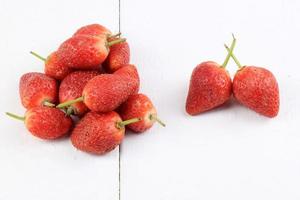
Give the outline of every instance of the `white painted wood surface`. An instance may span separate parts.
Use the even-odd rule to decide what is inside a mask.
[[[284,199],[295,200],[300,198],[300,137],[299,132],[300,90],[300,72],[298,64],[300,25],[300,4],[297,0],[251,1],[228,0],[194,1],[157,1],[121,0],[121,30],[131,45],[132,63],[138,65],[141,78],[141,91],[151,97],[159,112],[160,118],[167,123],[166,129],[156,125],[144,135],[128,134],[122,146],[121,157],[121,200],[186,199],[228,199],[232,200],[247,199]],[[0,87],[2,94],[0,101],[0,121],[1,125],[0,144],[0,199],[10,200],[19,199],[118,199],[118,149],[105,156],[91,156],[75,150],[67,139],[56,142],[44,142],[34,138],[28,134],[22,123],[7,118],[3,113],[8,110],[19,114],[24,112],[18,97],[18,79],[24,73],[30,71],[42,71],[42,64],[28,53],[32,49],[45,56],[54,49],[80,25],[97,22],[106,25],[114,31],[118,31],[118,1],[91,0],[83,1],[30,1],[0,0],[0,41],[1,69]],[[279,81],[281,97],[281,109],[278,117],[274,119],[264,118],[232,101],[223,107],[196,117],[190,117],[185,113],[184,108],[189,79],[193,68],[202,61],[213,60],[221,63],[226,55],[223,42],[230,43],[232,31],[237,37],[236,55],[242,63],[264,66],[273,71]],[[227,68],[233,76],[236,68],[232,61]]]
[[[1,123],[0,146],[0,200],[8,200],[27,199],[36,200],[41,199],[45,200],[64,199],[80,200],[84,199],[95,200],[118,199],[118,149],[104,156],[93,156],[78,151],[73,147],[68,139],[52,142],[45,142],[35,138],[27,132],[22,122],[12,120],[4,115],[5,110],[21,114],[25,111],[20,103],[18,95],[18,80],[23,73],[33,71],[43,71],[43,64],[28,53],[31,49],[45,56],[57,48],[60,43],[72,35],[79,26],[91,23],[103,23],[114,31],[118,31],[118,1],[93,0],[81,1],[64,1],[56,0],[46,1],[30,0],[26,1],[8,0],[0,0],[0,21],[1,27],[0,36],[1,72],[0,85],[2,96],[0,100],[0,119]]]
[[[161,117],[167,124],[166,129],[156,125],[145,135],[129,135],[122,147],[121,173],[122,177],[122,200],[149,200],[158,199],[187,200],[202,199],[209,200],[226,199],[231,200],[274,199],[291,199],[295,200],[300,198],[300,116],[300,68],[298,62],[299,55],[300,15],[300,2],[295,0],[285,0],[263,1],[258,0],[244,1],[233,0],[223,1],[214,0],[208,1],[171,1],[146,1],[128,0],[122,4],[121,29],[127,35],[132,48],[132,60],[140,69],[142,92],[147,93],[153,100]],[[264,118],[234,102],[215,110],[196,117],[187,116],[184,109],[189,80],[193,68],[202,61],[213,60],[221,63],[225,57],[226,52],[223,46],[224,42],[230,43],[232,31],[237,37],[236,55],[243,64],[265,66],[275,74],[280,85],[281,107],[279,116],[274,119]],[[227,68],[233,76],[236,68],[232,61]]]

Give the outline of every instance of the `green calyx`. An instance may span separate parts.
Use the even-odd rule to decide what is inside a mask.
[[[73,106],[69,106],[66,110],[66,115],[70,116],[71,115],[76,114],[76,111],[74,107]]]

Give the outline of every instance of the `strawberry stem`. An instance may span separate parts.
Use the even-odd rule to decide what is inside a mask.
[[[36,57],[41,60],[45,62],[46,60],[47,59],[43,57],[36,53],[32,51],[30,51],[30,54],[34,55]]]
[[[119,38],[121,39],[114,40],[107,43],[107,46],[110,47],[113,45],[126,41],[126,39],[124,38]]]
[[[231,52],[229,48],[225,43],[224,45],[226,49],[230,54],[234,61],[240,70],[243,66],[240,64],[240,63],[236,57],[233,53],[234,52]]]
[[[164,127],[167,125],[159,119],[156,115],[150,115],[150,120],[154,120],[160,124],[160,125]]]
[[[222,65],[221,66],[222,68],[226,68],[227,65],[234,49],[236,43],[236,39],[232,33],[233,40],[230,47],[230,51],[228,53]]]
[[[66,111],[66,114],[69,116],[76,113],[75,112],[75,111],[73,107],[71,106],[69,106]]]
[[[46,100],[46,101],[43,102],[43,105],[49,107],[55,107],[55,104],[52,103]]]
[[[113,38],[117,37],[121,35],[121,32],[119,32],[119,33],[107,36],[109,37],[107,38]]]
[[[25,121],[25,117],[23,116],[19,116],[15,114],[8,112],[6,112],[6,116],[7,115],[13,118],[18,120]]]
[[[123,128],[127,125],[141,121],[141,118],[133,118],[131,119],[119,122],[117,122],[117,126],[119,129]]]
[[[84,97],[82,96],[78,98],[73,100],[67,101],[57,105],[56,108],[61,108],[66,107],[73,104],[78,102],[82,102],[84,99]]]

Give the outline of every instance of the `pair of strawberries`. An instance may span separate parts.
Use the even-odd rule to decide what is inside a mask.
[[[128,43],[122,38],[118,38],[120,34],[112,35],[108,29],[98,24],[92,24],[81,28],[70,38],[61,44],[59,48],[46,59],[33,52],[30,52],[45,61],[45,74],[36,72],[27,73],[22,76],[20,80],[19,91],[22,104],[27,110],[24,117],[17,116],[11,113],[6,113],[10,116],[24,121],[27,128],[33,135],[43,139],[54,139],[59,138],[71,132],[71,140],[73,145],[80,150],[91,153],[102,154],[110,151],[120,144],[124,137],[126,126],[134,132],[140,133],[145,131],[151,127],[156,120],[163,125],[164,125],[157,117],[157,113],[155,108],[151,101],[146,95],[138,93],[140,84],[140,81],[136,66],[129,64],[130,52]],[[73,128],[74,121],[71,116],[76,116],[80,118]],[[58,100],[60,104],[56,105]]]
[[[186,112],[191,115],[196,115],[212,109],[221,105],[230,99],[232,93],[236,100],[245,106],[264,116],[272,118],[278,115],[280,102],[279,97],[279,90],[277,81],[273,74],[265,68],[253,66],[242,66],[233,53],[236,41],[236,40],[233,36],[233,41],[230,48],[225,44],[228,54],[223,64],[221,65],[211,61],[200,63],[193,71],[190,83],[189,90],[186,102]],[[233,82],[225,68],[231,56],[239,68],[234,77]]]

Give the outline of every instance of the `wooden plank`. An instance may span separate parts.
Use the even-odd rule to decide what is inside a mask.
[[[156,106],[160,116],[167,124],[166,129],[156,125],[149,131],[142,135],[128,134],[122,147],[121,172],[121,199],[127,200],[180,199],[228,199],[232,200],[249,199],[300,199],[300,177],[299,168],[300,146],[299,123],[300,99],[299,93],[300,83],[300,71],[297,63],[300,31],[300,26],[298,22],[300,5],[299,1],[239,1],[235,0],[221,1],[214,0],[210,1],[143,1],[129,0],[122,4],[122,31],[130,43],[132,56],[131,62],[138,66],[141,78],[141,92],[149,95]],[[184,109],[190,75],[194,67],[202,61],[213,60],[221,63],[225,57],[226,52],[223,46],[224,42],[230,43],[232,31],[238,39],[235,52],[242,63],[268,67],[276,76],[280,85],[281,97],[281,108],[279,116],[273,120],[262,117],[232,101],[226,105],[213,111],[194,117],[188,116]],[[233,76],[236,69],[232,60],[227,68]]]
[[[22,114],[25,110],[21,106],[18,95],[18,79],[24,73],[32,71],[43,71],[43,64],[28,53],[31,49],[45,56],[57,48],[60,43],[69,37],[78,27],[91,23],[100,23],[110,28],[114,32],[118,31],[118,0],[111,1],[99,0],[75,1],[62,1],[58,0],[46,1],[31,1],[1,0],[0,5],[0,22],[1,26],[0,37],[1,70],[0,87],[3,95],[0,99],[1,120],[0,149],[1,164],[0,171],[0,199],[10,200],[15,199],[88,199],[118,199],[118,149],[104,156],[94,156],[77,151],[71,144],[68,139],[52,142],[46,142],[33,138],[26,130],[23,124],[6,117],[3,113],[9,111]]]

